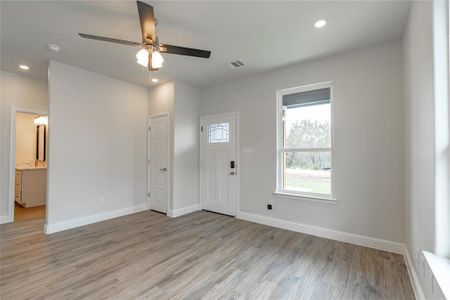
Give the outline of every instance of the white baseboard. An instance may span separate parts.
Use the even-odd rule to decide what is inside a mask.
[[[365,236],[339,231],[324,228],[311,225],[303,224],[279,219],[265,216],[242,212],[238,212],[237,218],[244,220],[262,224],[293,231],[299,232],[316,236],[358,245],[399,254],[404,254],[404,244],[396,242]]]
[[[50,224],[45,224],[44,229],[45,234],[49,234],[61,231],[78,227],[110,219],[131,214],[143,211],[148,209],[146,204],[140,204],[142,205],[135,206],[113,211],[97,214],[85,217],[78,218],[66,221]]]
[[[3,224],[12,222],[12,220],[9,215],[3,215],[5,216],[0,216],[0,224]]]
[[[188,214],[193,212],[196,211],[200,210],[200,204],[195,204],[190,206],[174,210],[171,210],[169,209],[167,214],[168,216],[173,218]]]
[[[404,244],[404,251],[403,253],[408,272],[416,299],[421,300],[425,300],[426,298],[424,293],[418,276],[413,263],[407,247]]]

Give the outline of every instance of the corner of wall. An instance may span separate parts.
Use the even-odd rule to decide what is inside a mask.
[[[199,147],[199,133],[198,126],[200,110],[199,107],[200,99],[199,90],[197,87],[178,81],[174,81],[174,112],[173,116],[174,120],[173,133],[173,195],[173,204],[172,209],[175,211],[187,209],[191,207],[199,205],[198,186],[199,163],[198,159]]]

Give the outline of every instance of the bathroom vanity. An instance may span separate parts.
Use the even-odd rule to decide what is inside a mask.
[[[32,207],[44,205],[46,204],[46,189],[47,167],[17,167],[15,174],[15,201],[22,206],[27,208]]]

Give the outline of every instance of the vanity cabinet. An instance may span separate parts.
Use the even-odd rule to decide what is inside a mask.
[[[15,201],[22,206],[27,208],[32,207],[44,205],[46,204],[46,188],[47,168],[16,168],[15,177]]]

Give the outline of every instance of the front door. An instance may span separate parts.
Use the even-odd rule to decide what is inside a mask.
[[[238,195],[238,171],[237,150],[237,113],[214,116],[205,116],[201,118],[200,182],[202,209],[235,216],[236,212]]]
[[[148,166],[149,205],[150,209],[158,211],[163,213],[167,213],[168,185],[168,176],[169,172],[168,167],[168,144],[169,140],[168,125],[168,115],[161,115],[163,116],[151,117],[150,116],[148,136],[148,153],[149,161],[148,159],[149,167]]]

